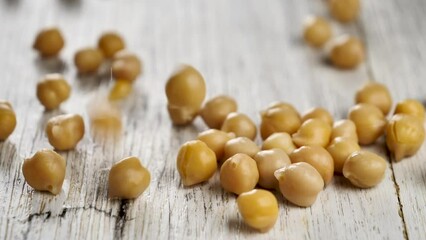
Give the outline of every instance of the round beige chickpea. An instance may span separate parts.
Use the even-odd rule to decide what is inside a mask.
[[[17,124],[16,115],[10,103],[6,101],[0,100],[0,141],[3,141],[7,139],[13,132]]]
[[[335,66],[339,68],[346,69],[350,69],[355,68],[364,61],[365,56],[364,49],[363,45],[359,39],[351,36],[345,35],[338,37],[334,39],[331,45],[330,57],[331,63]]]
[[[275,224],[279,214],[278,203],[276,197],[270,192],[266,190],[259,189],[255,189],[248,192],[243,193],[237,197],[237,202],[239,211],[245,223],[251,227],[260,231],[261,232],[265,232],[272,228]]]
[[[221,185],[226,191],[234,193],[238,195],[242,193],[247,192],[255,188],[259,178],[259,174],[256,163],[251,157],[247,155],[242,153],[238,153],[233,156],[225,161],[221,167],[220,172],[220,179]]]
[[[356,142],[358,142],[358,138],[356,128],[356,126],[354,122],[348,119],[343,119],[345,120],[340,120],[334,123],[332,130],[331,136],[331,140],[340,137],[351,139],[355,141]]]
[[[279,108],[293,111],[300,119],[300,115],[296,108],[292,105],[292,104],[280,101],[276,101],[271,103],[266,107],[266,109],[262,111],[261,112],[261,116],[267,111],[274,108]]]
[[[324,186],[324,182],[321,176],[315,168],[309,164],[305,162],[299,162],[277,170],[274,174],[277,179],[279,183],[279,187],[282,194],[286,199],[296,205],[303,207],[308,207],[312,205],[316,200],[318,194],[323,190]]]
[[[125,47],[125,43],[121,36],[117,33],[113,32],[104,32],[99,39],[98,44],[98,48],[102,51],[104,56],[107,58],[111,58],[119,51],[124,49]]]
[[[84,74],[97,72],[103,61],[103,55],[101,51],[99,49],[88,47],[89,48],[84,48],[76,52],[75,56],[74,57],[74,62],[79,74]]]
[[[356,105],[349,109],[348,118],[353,121],[356,126],[356,128],[359,144],[366,145],[374,143],[379,137],[383,135],[386,125],[386,120],[384,115],[382,111],[377,107],[373,105],[369,104],[362,103]]]
[[[167,108],[172,121],[176,125],[185,125],[191,123],[198,114],[206,94],[206,87],[204,79],[200,73],[194,68],[188,65],[182,65],[169,79],[165,88],[168,101]]]
[[[343,166],[346,160],[352,153],[360,150],[360,145],[359,147],[358,142],[349,138],[339,137],[332,140],[331,144],[327,147],[327,151],[329,152],[333,159],[334,165],[334,171],[340,173],[342,172]]]
[[[309,44],[314,47],[320,47],[322,46],[331,38],[332,34],[332,29],[330,25],[327,21],[327,20],[321,17],[311,16],[310,16],[305,20],[304,27],[304,34],[303,34],[305,41]]]
[[[33,44],[33,48],[38,51],[41,56],[44,57],[50,57],[58,55],[62,49],[64,47],[65,43],[64,39],[59,29],[55,27],[50,27],[52,28],[45,28],[40,31],[37,35],[35,40]]]
[[[266,139],[267,138],[274,133],[279,132],[286,132],[290,134],[294,133],[298,130],[302,123],[300,117],[298,113],[288,108],[283,108],[277,107],[275,108],[271,108],[261,113],[262,121],[261,119],[260,131],[262,139]]]
[[[78,143],[84,136],[85,128],[83,119],[80,115],[76,114],[66,114],[53,117],[48,121],[45,130],[50,144],[57,150],[70,150],[75,148]]]
[[[414,155],[418,151],[422,145],[425,139],[425,131],[423,121],[418,117],[406,114],[395,114],[389,121],[386,127],[386,142],[388,149],[392,152],[394,156],[396,161],[400,161],[402,158]]]
[[[39,101],[44,106],[46,110],[52,110],[58,108],[62,102],[66,101],[69,97],[71,92],[71,87],[64,78],[61,74],[47,74],[37,85],[36,94]]]
[[[224,154],[225,144],[230,140],[236,137],[234,133],[230,133],[224,132],[220,130],[214,129],[209,129],[198,134],[197,140],[199,140],[205,143],[210,149],[214,151],[217,159],[217,161],[222,161]]]
[[[65,176],[66,170],[66,162],[63,157],[52,150],[43,149],[37,152],[30,158],[24,160],[22,167],[22,171],[27,184],[36,190],[41,191],[47,191],[55,195],[59,194],[61,191]]]
[[[394,114],[406,114],[418,117],[421,121],[424,121],[425,117],[425,109],[422,103],[417,100],[413,99],[406,99],[406,100],[399,102],[396,107]]]
[[[224,146],[224,154],[223,159],[225,160],[229,158],[238,153],[242,153],[246,154],[251,157],[255,157],[253,156],[260,151],[260,148],[250,139],[246,137],[238,137],[228,140]]]
[[[296,148],[296,147],[293,142],[291,136],[287,133],[282,132],[284,133],[275,133],[271,135],[263,142],[261,150],[269,150],[275,148],[277,148],[283,150],[288,155],[292,153]]]
[[[327,123],[331,126],[333,125],[333,118],[331,114],[325,109],[321,107],[315,107],[317,108],[312,108],[303,113],[302,118],[302,122],[304,122],[309,119],[318,119],[322,120]]]
[[[368,82],[357,91],[355,95],[355,101],[357,104],[360,103],[366,103],[371,104],[376,106],[382,111],[384,115],[387,115],[390,110],[392,106],[392,99],[389,91],[387,87],[383,84],[375,82]]]
[[[318,119],[309,119],[303,123],[300,127],[298,131],[291,136],[295,145],[299,147],[304,146],[318,146],[325,147],[329,144],[330,140],[331,132],[332,129],[330,125],[322,120]]]
[[[177,168],[181,178],[184,186],[189,186],[197,184],[203,182],[208,181],[214,174],[217,169],[217,160],[215,154],[204,142],[198,140],[194,140],[185,143],[181,147],[178,154],[177,159]]]
[[[360,1],[358,0],[329,0],[329,9],[332,16],[339,21],[344,23],[349,22],[354,20],[358,17],[360,10]]]
[[[233,132],[238,137],[246,137],[250,139],[254,140],[257,134],[257,128],[254,122],[246,115],[242,113],[233,112],[228,114],[222,125],[221,130],[227,132]]]
[[[269,150],[264,150],[259,152],[253,157],[256,162],[259,173],[259,180],[258,184],[262,187],[268,189],[272,189],[278,187],[278,182],[274,175],[274,172],[279,169],[287,166],[291,164],[291,162],[287,154],[283,150],[279,149],[273,149]]]
[[[365,151],[358,151],[351,154],[345,162],[343,169],[343,173],[344,177],[348,179],[354,185],[361,188],[369,188],[375,186],[381,182],[384,177],[387,164],[385,160],[381,157],[371,152]]]
[[[110,198],[131,199],[135,199],[140,195],[147,189],[149,185],[151,180],[151,176],[149,171],[141,164],[139,159],[135,157],[127,157],[114,164],[111,168],[109,172],[108,183],[108,195]]]
[[[140,59],[134,54],[126,51],[127,50],[123,50],[118,52],[114,55],[114,57],[111,69],[112,75],[116,80],[119,79],[123,79],[132,82],[136,80],[138,76],[142,73],[142,63]]]
[[[216,129],[220,129],[228,114],[237,111],[237,104],[234,98],[226,95],[220,95],[213,98],[206,102],[204,106],[201,110],[200,115],[208,127]]]

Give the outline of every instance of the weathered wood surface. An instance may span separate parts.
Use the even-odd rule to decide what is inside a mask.
[[[337,119],[345,117],[347,110],[353,103],[353,95],[356,89],[369,79],[387,83],[396,101],[411,97],[423,100],[426,88],[422,83],[425,76],[426,26],[423,22],[426,2],[421,0],[407,3],[395,0],[364,1],[361,21],[344,26],[337,23],[333,25],[338,33],[351,33],[360,37],[367,45],[368,62],[354,71],[340,71],[328,66],[323,59],[322,53],[306,46],[300,39],[301,23],[307,14],[327,15],[324,1],[294,0],[278,1],[235,0],[141,1],[90,1],[54,0],[24,1],[2,0],[0,4],[0,67],[2,74],[0,81],[0,98],[11,101],[17,113],[18,125],[13,135],[0,145],[0,239],[109,239],[113,238],[146,239],[279,239],[425,239],[426,212],[426,148],[410,159],[390,164],[383,182],[373,189],[361,190],[354,188],[341,177],[336,176],[311,208],[294,207],[277,194],[280,201],[280,217],[275,227],[266,234],[259,234],[243,224],[237,212],[234,196],[222,191],[217,176],[207,183],[191,188],[182,188],[175,166],[175,159],[179,146],[206,128],[199,118],[192,126],[184,128],[172,127],[165,108],[164,84],[168,76],[178,63],[188,63],[197,67],[207,79],[209,97],[222,93],[231,94],[238,100],[240,110],[259,122],[258,110],[273,100],[284,100],[292,103],[302,111],[313,106],[327,107]],[[115,142],[94,141],[88,133],[75,151],[61,152],[67,161],[67,174],[62,193],[57,196],[35,192],[25,183],[21,170],[22,161],[39,149],[49,147],[43,128],[48,118],[63,112],[84,114],[88,126],[87,106],[92,98],[107,88],[110,82],[108,77],[83,79],[77,76],[71,59],[77,48],[95,44],[99,34],[106,30],[118,30],[126,39],[130,50],[139,54],[144,61],[145,74],[137,82],[135,91],[123,108],[126,129],[121,139]],[[135,201],[108,200],[106,183],[109,167],[121,158],[130,155],[137,155],[152,173],[152,181],[148,191]],[[72,98],[57,111],[46,113],[35,98],[35,84],[41,75],[55,71],[62,72],[73,86]],[[60,61],[41,61],[30,48],[36,32],[42,27],[57,24],[64,32],[67,42]],[[382,142],[371,148],[390,160]]]

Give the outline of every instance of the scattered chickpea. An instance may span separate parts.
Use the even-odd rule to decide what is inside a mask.
[[[400,161],[402,158],[414,155],[418,151],[422,145],[425,139],[425,131],[423,121],[418,117],[406,114],[395,114],[390,120],[387,125],[386,130],[386,143],[388,148],[394,155],[396,161]]]
[[[36,95],[41,104],[48,110],[52,110],[58,108],[60,104],[69,98],[71,91],[71,87],[64,78],[61,74],[47,74],[37,85]]]
[[[46,28],[41,30],[36,37],[33,46],[34,49],[37,50],[42,57],[50,57],[58,55],[64,46],[65,42],[63,37],[59,29],[55,27],[51,27],[53,28]]]
[[[225,161],[221,167],[220,172],[220,181],[222,186],[226,191],[234,193],[238,195],[242,193],[247,192],[251,190],[255,187],[258,182],[259,174],[256,163],[251,157],[247,155],[242,153],[238,153],[233,156]]]
[[[85,128],[83,119],[80,115],[76,114],[65,114],[63,115],[55,116],[48,121],[46,127],[46,133],[48,137],[49,143],[57,150],[70,150],[75,148],[78,143],[84,136]]]
[[[65,176],[66,168],[66,162],[63,157],[52,150],[43,149],[39,151],[34,154],[31,158],[25,159],[22,167],[22,171],[27,184],[36,190],[41,191],[47,191],[55,195],[60,193]]]
[[[278,217],[279,212],[277,199],[272,193],[266,190],[259,189],[255,189],[248,192],[243,193],[237,197],[237,202],[239,211],[245,223],[251,227],[260,231],[261,232],[266,232],[274,226]]]
[[[260,129],[262,140],[267,138],[274,133],[279,132],[286,132],[290,134],[294,133],[298,130],[302,123],[300,117],[298,113],[290,109],[286,108],[272,108],[265,111],[261,114],[262,119]]]
[[[181,147],[178,154],[177,159],[177,167],[184,186],[189,186],[197,184],[202,182],[207,181],[212,177],[217,169],[217,160],[215,154],[204,142],[198,140],[195,140],[184,143]]]
[[[375,142],[379,137],[383,135],[385,128],[386,124],[386,120],[384,115],[382,111],[377,107],[373,105],[369,104],[362,103],[354,106],[350,109],[348,114],[348,118],[353,121],[356,126],[356,129],[359,143],[365,145],[371,144]]]
[[[390,93],[388,89],[384,84],[373,82],[367,82],[362,88],[357,91],[355,97],[355,101],[357,104],[360,103],[366,103],[371,104],[376,106],[382,111],[384,115],[387,115],[390,110],[392,106],[392,99]]]
[[[236,137],[234,133],[227,133],[220,130],[214,129],[209,129],[198,134],[197,140],[199,140],[205,143],[209,148],[215,152],[216,158],[220,162],[223,158],[224,154],[225,144],[230,140]]]
[[[278,182],[274,175],[274,172],[279,169],[287,166],[291,164],[291,162],[287,154],[283,150],[279,149],[273,149],[269,150],[264,150],[259,152],[253,157],[256,162],[259,173],[259,180],[258,184],[263,188],[272,189],[278,187]]]
[[[344,177],[348,179],[354,185],[361,188],[369,188],[374,186],[380,183],[384,177],[387,164],[385,160],[381,157],[371,152],[365,151],[358,151],[351,154],[345,162],[343,169],[343,173]]]
[[[303,123],[300,127],[298,131],[292,135],[293,141],[295,145],[299,147],[304,146],[318,146],[325,147],[329,144],[331,133],[331,126],[327,123],[322,120],[318,119],[309,119]]]
[[[396,107],[394,114],[406,114],[418,117],[421,121],[424,121],[425,117],[425,109],[422,103],[417,100],[413,99],[406,99],[406,100],[399,102]]]
[[[253,121],[246,115],[242,113],[233,112],[228,114],[222,125],[221,130],[227,132],[233,132],[238,137],[246,137],[253,140],[256,137],[257,133],[257,128]]]
[[[122,79],[117,79],[119,80],[116,80],[111,90],[110,89],[109,98],[111,100],[120,100],[125,98],[130,95],[130,94],[132,91],[132,84],[130,81]]]
[[[320,47],[322,46],[331,38],[332,34],[332,29],[330,25],[327,21],[327,20],[321,17],[320,17],[311,16],[306,19],[304,29],[304,38],[306,42],[312,46],[316,47]]]
[[[168,106],[167,106],[172,122],[176,125],[185,125],[191,123],[198,114],[206,94],[206,87],[205,82],[201,74],[194,68],[188,65],[184,65],[173,74],[169,79],[166,85],[166,93],[168,101]]]
[[[98,47],[103,53],[103,55],[107,58],[111,58],[115,55],[114,54],[121,50],[125,49],[125,43],[121,36],[117,33],[113,32],[107,32],[102,34],[98,42]]]
[[[108,194],[110,198],[131,199],[135,199],[140,195],[147,189],[149,185],[151,180],[151,176],[149,171],[142,165],[137,157],[127,157],[114,164],[111,168],[109,173],[108,182]]]
[[[354,20],[358,17],[360,10],[360,1],[358,0],[329,0],[329,6],[330,12],[333,17],[339,21],[344,23],[349,22]]]
[[[262,115],[267,111],[274,108],[278,108],[287,110],[291,110],[292,111],[300,118],[300,115],[294,106],[291,104],[279,101],[275,101],[275,102],[270,103],[264,111],[261,111],[261,115]]]
[[[15,128],[17,123],[16,119],[16,115],[10,103],[6,101],[0,100],[0,141],[3,141],[7,139],[13,132]]]
[[[327,150],[330,154],[332,157],[334,161],[334,171],[340,173],[342,172],[343,166],[346,160],[352,153],[360,150],[360,146],[359,146],[357,141],[353,140],[354,139],[346,138],[339,137],[334,139],[328,147]]]
[[[284,151],[288,155],[292,153],[296,148],[296,147],[293,142],[291,136],[287,133],[281,132],[283,133],[275,133],[271,135],[264,141],[262,146],[262,150],[269,150],[274,148],[278,148]]]
[[[355,141],[356,142],[358,142],[358,138],[356,128],[356,126],[354,122],[348,119],[343,119],[345,120],[340,120],[334,123],[332,130],[331,137],[332,140],[336,138],[341,137],[351,139]]]
[[[122,117],[120,109],[109,101],[101,96],[98,96],[90,102],[88,106],[88,113],[90,120],[90,125],[92,136],[104,138],[105,137],[117,136],[121,133],[122,127]]]
[[[324,182],[320,174],[314,167],[309,164],[305,162],[298,162],[290,165],[284,168],[277,170],[274,174],[279,182],[279,187],[282,194],[286,199],[296,205],[303,207],[308,207],[312,205],[316,200],[318,194],[323,190],[324,186]]]
[[[76,68],[77,66],[78,73],[82,74],[93,73],[97,71],[101,65],[103,61],[103,56],[102,52],[98,49],[88,47],[90,48],[84,48],[78,51],[77,52],[74,57],[74,61]]]
[[[224,95],[220,95],[213,98],[206,102],[204,106],[201,110],[200,115],[209,128],[220,129],[228,114],[237,111],[237,104],[234,98]]]
[[[318,146],[303,146],[293,151],[293,153],[289,155],[292,163],[304,162],[308,163],[314,167],[318,171],[322,177],[326,186],[330,182],[333,176],[334,170],[334,165],[333,158],[327,150],[322,147]]]
[[[112,65],[112,76],[116,79],[124,79],[132,82],[136,80],[138,76],[142,73],[142,63],[141,61],[136,55],[125,50],[124,50],[117,52],[114,56],[114,57]]]
[[[360,40],[356,38],[351,36],[344,35],[336,38],[333,42],[331,46],[330,59],[331,61],[336,67],[344,69],[349,69],[354,68],[364,61],[365,54],[364,51],[364,47]]]
[[[253,156],[260,151],[260,148],[250,139],[246,137],[238,137],[231,139],[227,142],[226,143],[224,147],[224,158],[225,160],[229,158],[238,153],[242,153],[246,154],[251,157],[255,157]]]
[[[333,118],[331,114],[326,109],[319,107],[315,108],[312,108],[306,111],[302,116],[302,122],[304,122],[309,119],[318,119],[322,120],[327,123],[331,126],[333,125]]]

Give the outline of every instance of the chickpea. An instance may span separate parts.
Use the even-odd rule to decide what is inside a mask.
[[[203,132],[202,132],[198,135],[197,140],[199,140],[205,143],[209,148],[215,152],[216,157],[218,161],[221,161],[224,155],[225,144],[230,140],[236,137],[234,133],[228,133],[218,130],[214,129],[210,129]]]
[[[232,112],[237,112],[237,103],[232,97],[224,95],[220,95],[213,98],[206,102],[205,106],[201,110],[200,114],[206,124],[211,128],[220,129],[228,114]]]
[[[168,101],[168,109],[172,122],[177,125],[185,125],[191,123],[198,114],[206,94],[206,88],[204,80],[201,74],[194,68],[185,64],[173,74],[169,79],[166,85],[166,93]]]
[[[327,150],[322,147],[318,146],[304,146],[297,149],[291,154],[289,155],[292,163],[304,162],[308,163],[314,167],[318,171],[322,177],[326,186],[330,182],[333,176],[334,170],[334,165],[333,158]]]
[[[360,4],[359,0],[329,0],[329,9],[332,16],[339,21],[344,23],[349,22],[354,20],[358,17],[360,10]]]
[[[142,73],[142,63],[136,55],[129,53],[125,51],[120,51],[119,53],[115,55],[114,60],[112,64],[112,76],[116,79],[124,79],[132,82],[136,80],[138,76]]]
[[[358,151],[351,154],[345,162],[343,169],[343,173],[344,177],[348,179],[354,185],[361,188],[369,188],[374,186],[380,183],[384,177],[387,164],[385,160],[381,157],[371,152],[365,151]]]
[[[358,138],[355,124],[353,121],[346,119],[342,120],[340,120],[334,123],[332,130],[331,137],[331,139],[334,139],[340,137],[351,139],[355,141],[356,142],[358,142]]]
[[[62,102],[66,101],[69,97],[71,92],[71,86],[69,85],[61,74],[47,74],[37,85],[37,89],[36,94],[38,99],[43,106],[48,110],[52,110],[58,108]]]
[[[331,126],[333,125],[333,118],[331,114],[325,109],[320,107],[316,107],[318,108],[312,108],[305,112],[302,117],[302,122],[304,122],[309,119],[318,119],[322,120],[327,123]]]
[[[98,47],[103,53],[103,55],[107,58],[111,58],[115,55],[114,54],[121,50],[125,49],[125,43],[121,36],[118,34],[114,32],[107,32],[102,34],[98,42]]]
[[[330,141],[331,131],[331,126],[327,123],[322,120],[318,119],[309,119],[303,123],[297,132],[292,135],[293,141],[295,145],[299,147],[304,146],[317,146],[326,147]]]
[[[98,49],[92,48],[88,47],[90,48],[84,48],[78,51],[77,52],[74,57],[74,62],[79,74],[84,74],[97,72],[103,61],[103,56],[102,52]]]
[[[352,139],[339,137],[334,139],[328,147],[327,150],[330,154],[332,157],[334,161],[334,171],[340,173],[342,172],[343,166],[346,160],[352,153],[360,150],[360,145],[359,147],[358,142]]]
[[[151,180],[151,176],[149,171],[142,165],[137,157],[127,157],[114,164],[111,168],[109,172],[108,183],[108,194],[110,198],[131,199],[135,199],[140,195],[147,189],[149,185]]]
[[[237,197],[237,202],[239,211],[245,223],[251,227],[260,231],[261,232],[266,232],[274,226],[278,217],[279,212],[277,199],[272,193],[266,190],[259,189],[255,189],[248,192],[243,193]]]
[[[132,91],[132,84],[130,81],[122,79],[118,79],[115,83],[111,90],[110,89],[109,98],[111,100],[120,100],[125,98],[130,95],[130,94]]]
[[[92,136],[98,137],[97,136],[103,137],[117,136],[121,133],[122,127],[122,118],[120,109],[115,105],[111,104],[111,102],[106,99],[99,97],[94,100],[89,104],[88,111],[89,116],[90,120],[90,125]]]
[[[279,132],[286,132],[290,134],[294,133],[298,130],[302,123],[300,117],[297,112],[294,112],[293,110],[282,108],[272,108],[262,113],[262,119],[260,129],[262,140],[267,138],[274,133]]]
[[[300,118],[300,116],[298,112],[294,106],[288,103],[283,102],[279,101],[277,101],[269,104],[267,108],[263,111],[261,113],[261,117],[267,111],[274,108],[279,108],[287,110],[291,110],[292,111]]]
[[[257,128],[253,121],[246,115],[242,113],[232,112],[234,113],[229,113],[226,118],[222,125],[221,130],[227,132],[233,132],[238,137],[246,137],[250,139],[254,140],[257,134]]]
[[[299,162],[280,169],[275,172],[275,176],[279,182],[279,187],[282,194],[286,199],[296,205],[303,207],[308,207],[312,205],[316,200],[318,194],[323,190],[324,186],[324,182],[321,176],[315,168],[309,164],[305,162]]]
[[[396,114],[391,118],[386,127],[386,143],[388,148],[394,155],[396,161],[400,161],[402,158],[413,155],[419,150],[423,143],[425,139],[425,131],[423,121],[418,117],[406,114]]]
[[[344,35],[335,39],[332,44],[330,55],[330,60],[336,67],[344,69],[348,69],[355,68],[364,61],[365,54],[364,51],[364,47],[360,40],[356,38],[351,36]]]
[[[189,186],[197,184],[202,182],[207,181],[212,177],[217,169],[217,160],[215,154],[204,142],[198,140],[195,140],[184,143],[181,147],[178,154],[177,159],[177,165],[178,171],[180,175],[184,186]]]
[[[83,118],[77,114],[64,114],[51,118],[47,123],[46,130],[45,130],[48,137],[49,143],[57,150],[70,150],[75,148],[79,141],[83,138],[85,130]]]
[[[320,17],[311,16],[306,19],[304,29],[304,38],[307,43],[314,47],[320,47],[322,46],[331,38],[332,34],[332,29],[330,25],[327,21],[327,20],[321,17]]]
[[[236,138],[231,139],[225,144],[224,149],[224,158],[225,160],[229,158],[238,153],[242,153],[246,154],[251,157],[255,157],[253,156],[260,151],[260,149],[251,139],[244,137],[238,137]]]
[[[394,115],[395,114],[406,114],[418,117],[421,121],[424,121],[425,117],[425,109],[422,103],[414,99],[407,99],[403,101],[398,103],[396,107]]]
[[[355,102],[358,103],[366,103],[371,104],[376,106],[382,111],[384,115],[387,115],[390,110],[392,106],[392,99],[389,91],[387,87],[384,85],[380,83],[373,82],[369,82],[356,92],[355,98]]]
[[[287,133],[282,132],[284,133],[275,133],[271,135],[264,141],[262,146],[262,150],[269,150],[274,148],[278,148],[282,150],[288,155],[292,153],[296,148],[292,140],[291,136]]]
[[[13,132],[15,128],[17,123],[16,119],[16,115],[10,103],[6,101],[0,100],[0,141],[3,141],[7,139]]]
[[[234,193],[238,195],[242,193],[247,192],[251,190],[255,187],[258,182],[259,174],[256,163],[251,157],[247,155],[242,153],[238,153],[233,156],[225,161],[222,166],[220,170],[220,181],[222,186],[226,191]]]
[[[41,191],[47,191],[55,195],[60,193],[65,176],[66,168],[66,162],[63,157],[52,150],[43,149],[37,152],[30,158],[24,160],[22,167],[22,171],[27,184],[36,190]]]
[[[278,182],[274,175],[274,172],[279,169],[287,166],[291,164],[291,162],[287,154],[283,150],[279,149],[273,149],[269,150],[264,150],[259,152],[253,157],[256,162],[259,173],[259,180],[258,184],[264,188],[270,189],[278,187]]]
[[[41,30],[36,37],[36,38],[33,44],[33,48],[38,51],[41,56],[44,57],[50,57],[58,55],[64,46],[65,42],[63,37],[59,29],[55,27],[51,27],[53,28],[46,28]]]
[[[350,109],[348,114],[348,118],[353,121],[356,126],[356,129],[359,143],[365,145],[371,144],[375,142],[379,137],[383,135],[386,124],[386,120],[384,116],[382,111],[377,107],[373,105],[369,104],[362,103],[354,106]]]

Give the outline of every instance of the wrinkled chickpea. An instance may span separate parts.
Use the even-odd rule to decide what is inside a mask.
[[[228,114],[222,125],[221,130],[227,132],[233,132],[238,137],[246,137],[250,139],[254,140],[257,134],[257,128],[253,121],[246,115],[242,113],[233,112]]]
[[[210,149],[214,151],[215,155],[216,155],[217,161],[222,161],[224,154],[225,144],[230,140],[236,137],[234,133],[228,133],[220,130],[214,129],[209,129],[198,134],[197,140],[199,140],[205,143]]]
[[[85,74],[97,72],[103,61],[103,55],[101,51],[99,49],[88,47],[89,48],[84,48],[76,52],[76,53],[74,57],[74,62],[79,74]]]
[[[343,173],[344,177],[348,179],[354,185],[361,188],[369,188],[375,186],[381,182],[384,177],[387,164],[385,160],[381,157],[371,152],[365,151],[357,151],[350,155],[346,161],[343,167]]]
[[[71,87],[64,78],[61,74],[47,74],[37,85],[36,95],[41,104],[48,110],[52,110],[58,108],[62,102],[66,101],[69,97],[71,92]]]
[[[80,115],[76,114],[66,114],[53,117],[48,121],[45,130],[50,144],[57,150],[70,150],[75,148],[78,143],[84,136],[85,128],[83,119]]]
[[[169,79],[165,88],[168,101],[168,105],[167,106],[170,117],[172,121],[175,125],[185,125],[191,123],[198,114],[206,94],[206,87],[204,79],[200,73],[194,68],[188,65],[184,65],[176,71]]]
[[[22,171],[27,184],[36,190],[41,191],[47,191],[55,195],[59,194],[61,191],[63,182],[65,177],[66,167],[66,162],[63,157],[52,150],[43,149],[37,152],[30,158],[24,160],[22,167]]]
[[[278,187],[278,182],[274,175],[274,172],[279,169],[287,166],[291,164],[291,162],[287,154],[283,150],[279,149],[273,149],[269,150],[264,150],[259,152],[253,157],[256,162],[259,173],[259,180],[258,184],[263,188],[272,189]]]
[[[298,131],[291,136],[295,145],[299,147],[304,146],[318,146],[325,147],[329,144],[331,133],[331,126],[327,123],[322,120],[318,119],[309,119],[303,123],[300,127]]]
[[[360,10],[360,1],[358,0],[329,0],[329,9],[332,16],[339,21],[344,23],[349,22],[354,20],[358,17]]]
[[[215,154],[204,142],[198,140],[195,140],[184,143],[181,147],[178,154],[177,159],[177,167],[184,186],[189,186],[197,184],[202,182],[207,181],[212,177],[217,169],[217,160]]]
[[[0,141],[3,141],[7,139],[13,132],[15,128],[17,123],[16,119],[16,115],[10,103],[6,101],[0,100]]]
[[[390,93],[388,89],[384,84],[373,82],[367,82],[362,88],[357,91],[355,97],[355,101],[357,104],[360,103],[366,103],[374,105],[378,107],[384,114],[385,115],[387,115],[390,110],[392,106],[392,99]]]
[[[343,166],[346,160],[352,153],[360,150],[360,146],[359,146],[357,141],[353,140],[354,139],[347,138],[337,137],[339,138],[335,138],[327,148],[328,153],[329,152],[333,159],[334,165],[334,171],[340,173],[342,172]]]
[[[406,100],[399,102],[396,107],[394,114],[406,114],[418,117],[421,121],[424,121],[425,117],[425,109],[422,103],[417,100],[413,99],[406,99]]]
[[[117,79],[119,80],[116,80],[112,88],[109,93],[109,99],[112,100],[120,100],[125,98],[130,95],[130,94],[132,91],[132,84],[130,81],[122,79]]]
[[[331,126],[333,125],[333,118],[331,114],[326,109],[319,107],[315,107],[317,108],[312,108],[306,111],[302,116],[302,122],[304,122],[309,119],[318,119],[322,120],[327,123]]]
[[[386,120],[384,115],[382,111],[377,107],[373,105],[369,104],[362,103],[354,106],[350,109],[348,114],[348,118],[353,121],[356,126],[356,129],[359,143],[365,145],[371,144],[375,142],[379,137],[383,135],[385,128],[386,124]]]
[[[298,162],[290,165],[284,168],[277,170],[274,174],[279,182],[279,187],[282,194],[286,199],[296,205],[303,207],[308,207],[312,205],[316,200],[318,194],[323,190],[324,186],[324,182],[320,174],[314,167],[309,164],[305,162]]]
[[[386,130],[386,142],[388,149],[392,152],[394,156],[396,161],[400,161],[402,158],[414,155],[418,151],[422,145],[425,139],[425,131],[423,121],[418,117],[406,114],[395,114],[390,120],[387,125]]]
[[[114,164],[111,168],[109,172],[108,183],[108,195],[110,198],[131,199],[135,199],[140,195],[147,189],[149,185],[151,180],[151,176],[149,171],[142,165],[137,157],[127,157]]]
[[[360,64],[364,61],[365,56],[364,49],[363,45],[359,39],[348,35],[344,35],[334,39],[331,46],[330,59],[333,65],[339,68],[346,69],[356,68]]]
[[[289,156],[291,160],[291,163],[305,162],[311,165],[319,172],[322,177],[326,186],[330,182],[333,176],[334,170],[334,162],[332,157],[328,151],[322,147],[318,146],[303,146],[293,151]]]
[[[99,39],[98,44],[98,48],[102,51],[104,56],[107,58],[111,58],[119,51],[124,49],[125,47],[125,43],[121,36],[117,33],[113,32],[104,32]]]
[[[331,38],[332,34],[332,29],[330,25],[327,21],[327,20],[322,17],[313,16],[309,16],[305,21],[304,26],[304,34],[303,34],[305,41],[309,44],[314,47],[320,47],[322,46]]]
[[[142,63],[141,61],[136,55],[125,50],[124,50],[117,52],[114,56],[114,57],[111,70],[112,71],[112,75],[116,80],[119,79],[124,79],[132,82],[136,80],[138,76],[142,73]]]
[[[260,151],[260,148],[251,139],[244,137],[238,137],[231,139],[227,142],[226,143],[224,147],[224,155],[223,159],[227,159],[238,153],[242,153],[246,154],[251,157],[255,157],[253,156]]]
[[[38,51],[41,56],[44,57],[50,57],[58,55],[62,49],[64,47],[65,43],[64,39],[59,29],[55,27],[51,27],[53,28],[46,28],[41,30],[37,35],[35,40],[33,44],[33,48]]]
[[[251,190],[255,187],[258,182],[259,174],[256,163],[251,157],[246,154],[238,153],[233,156],[225,161],[221,167],[220,172],[220,179],[221,185],[226,191],[234,193],[238,195],[242,193],[247,192]]]
[[[206,102],[204,106],[201,110],[200,115],[206,124],[208,126],[211,128],[220,129],[228,114],[237,111],[237,104],[234,98],[224,95],[220,95],[213,98]]]
[[[260,130],[261,136],[264,140],[274,133],[279,132],[286,132],[290,134],[294,133],[298,130],[302,123],[300,117],[298,113],[290,109],[286,108],[271,108],[261,113],[262,120],[261,121]]]
[[[334,123],[332,130],[331,136],[331,140],[340,137],[351,139],[355,141],[356,142],[358,142],[358,138],[355,124],[353,121],[346,119],[342,120],[340,120]]]
[[[237,197],[237,202],[239,211],[245,223],[251,227],[260,231],[261,232],[266,232],[274,226],[278,217],[279,212],[277,199],[272,193],[266,190],[259,189],[255,189],[248,192],[243,193]]]
[[[296,148],[296,147],[293,142],[291,136],[287,133],[275,133],[271,135],[263,142],[262,146],[262,150],[269,150],[275,148],[281,149],[282,150],[288,155],[292,153]]]

